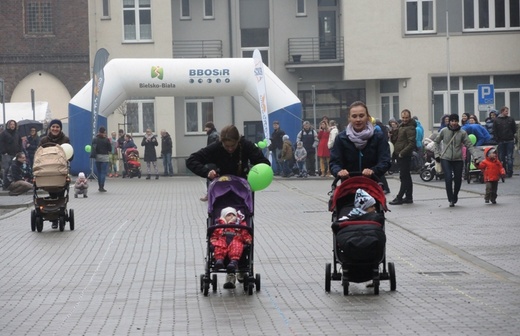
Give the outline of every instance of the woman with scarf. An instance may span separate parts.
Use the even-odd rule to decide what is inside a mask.
[[[153,134],[151,128],[147,128],[145,134],[140,145],[144,147],[144,161],[146,162],[147,170],[147,175],[146,179],[149,180],[151,179],[151,166],[152,164],[155,172],[155,179],[159,179],[159,174],[157,166],[157,160],[156,149],[154,148],[158,146],[157,136]]]
[[[335,177],[348,178],[351,172],[359,172],[364,176],[369,177],[373,175],[380,177],[384,175],[391,166],[390,148],[388,143],[381,132],[374,132],[374,127],[366,104],[360,101],[356,101],[349,106],[348,113],[348,124],[345,130],[339,133],[331,150],[330,165],[330,171]]]

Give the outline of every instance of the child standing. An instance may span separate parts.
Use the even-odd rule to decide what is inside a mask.
[[[302,140],[297,142],[297,147],[295,151],[294,155],[298,169],[299,169],[299,173],[298,177],[300,178],[304,177],[307,178],[307,173],[305,168],[305,164],[307,156],[307,152],[305,148],[304,149]]]
[[[88,198],[87,194],[88,188],[88,180],[83,172],[80,172],[77,179],[76,180],[74,187],[74,192],[75,190],[74,197],[78,199],[78,195],[81,194],[83,195],[83,198]]]
[[[293,151],[292,144],[290,140],[288,135],[284,135],[283,138],[283,145],[281,153],[281,160],[283,163],[283,177],[289,177],[292,175],[293,155]]]
[[[489,203],[491,201],[492,204],[496,204],[498,184],[499,179],[505,177],[505,171],[503,167],[501,162],[498,160],[496,150],[494,147],[489,147],[484,150],[485,158],[479,165],[478,168],[483,172],[484,176],[484,181],[486,185],[485,194],[485,203]]]
[[[210,238],[210,243],[214,246],[215,269],[224,269],[224,260],[227,256],[230,260],[226,268],[228,273],[234,273],[238,267],[238,262],[242,254],[244,248],[244,244],[251,244],[252,238],[248,231],[238,227],[240,224],[246,226],[246,222],[241,218],[238,217],[236,209],[232,207],[226,207],[221,212],[221,217],[217,220],[217,225],[228,224],[234,224],[238,226],[235,228],[219,228],[215,229]],[[228,277],[228,279],[224,285],[224,288],[229,289],[235,288],[234,279],[234,275],[231,282],[231,277]]]

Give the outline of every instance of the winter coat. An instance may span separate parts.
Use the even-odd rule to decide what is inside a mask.
[[[48,135],[43,137],[40,139],[40,143],[39,145],[41,146],[47,143],[53,143],[61,145],[65,143],[69,143],[70,145],[70,139],[61,131],[55,138],[49,131]]]
[[[33,164],[34,156],[35,153],[39,145],[40,141],[40,137],[36,134],[33,138],[31,135],[27,136],[26,148],[25,149],[31,165]]]
[[[493,129],[494,119],[490,118],[492,117],[490,116],[488,116],[485,120],[485,125],[486,129],[490,135],[491,137],[491,141],[493,141],[495,140],[494,137]],[[495,113],[496,115],[496,110],[495,112],[490,112],[490,114],[491,115],[491,113]]]
[[[157,161],[157,157],[155,147],[159,145],[158,144],[157,137],[153,134],[150,138],[144,137],[140,145],[144,147],[144,161],[147,162],[153,162]]]
[[[416,123],[414,119],[410,119],[410,120],[407,124],[401,123],[397,130],[397,135],[394,142],[392,139],[394,146],[394,157],[404,157],[411,156],[416,148]]]
[[[6,124],[5,130],[0,133],[0,146],[1,154],[7,154],[11,156],[15,156],[19,152],[21,152],[23,147],[21,138],[17,130],[17,123],[15,122],[16,127],[15,127],[14,131],[6,126],[14,120],[9,120]]]
[[[8,170],[7,175],[7,184],[4,188],[8,188],[11,183],[22,180],[28,182],[31,180],[32,176],[29,166],[26,164],[14,159],[11,163]]]
[[[382,176],[387,172],[391,165],[390,148],[387,140],[386,142],[381,133],[374,133],[372,137],[368,140],[366,146],[359,151],[348,137],[344,129],[337,137],[331,150],[330,163],[330,171],[335,177],[340,170],[345,169],[351,172],[360,172],[366,168],[373,170],[376,176]]]
[[[501,162],[497,159],[492,159],[488,157],[489,150],[493,147],[488,147],[485,151],[485,158],[477,167],[483,172],[484,178],[484,182],[492,182],[499,181],[501,177],[505,176],[505,171]]]
[[[468,123],[461,127],[466,133],[475,135],[477,139],[475,146],[481,146],[487,144],[491,139],[491,137],[489,133],[484,126],[483,126],[479,124],[472,124]]]
[[[330,151],[328,147],[328,143],[330,135],[330,131],[320,130],[318,133],[318,144],[317,153],[318,157],[330,157]]]
[[[237,227],[238,228],[218,228],[214,230],[210,238],[210,242],[213,246],[217,246],[224,247],[229,245],[226,238],[226,233],[229,233],[234,236],[232,240],[238,240],[243,243],[248,244],[252,243],[252,237],[249,232],[245,229],[241,229]],[[226,223],[223,219],[219,218],[217,221],[217,225],[226,225]],[[246,226],[246,222],[242,221],[239,225]]]
[[[309,128],[309,130],[302,129],[298,134],[297,137],[297,141],[302,141],[303,145],[303,146],[306,150],[308,155],[314,155],[316,152],[316,148],[318,145],[318,137],[317,133],[313,128]]]
[[[220,141],[212,144],[190,155],[186,162],[186,167],[195,174],[206,179],[210,170],[218,170],[218,175],[235,175],[246,179],[249,171],[249,165],[255,165],[261,163],[270,164],[269,160],[264,156],[261,150],[253,143],[241,136],[236,150],[232,153],[227,152]]]
[[[338,134],[338,130],[336,126],[331,126],[329,130],[330,130],[330,132],[328,141],[329,155],[330,153],[330,149],[333,147],[335,139]]]
[[[284,140],[282,149],[281,154],[281,159],[285,161],[294,159],[293,158],[293,151],[292,144],[290,140]]]
[[[74,185],[74,188],[76,191],[88,189],[88,179],[86,178],[77,178]]]
[[[495,119],[493,125],[493,132],[495,139],[498,143],[503,142],[514,141],[516,130],[516,125],[515,121],[512,117],[508,116],[504,116],[500,113]]]
[[[301,147],[297,147],[295,151],[294,152],[294,156],[296,161],[305,161],[307,156],[307,152],[306,152],[305,148]]]
[[[130,148],[137,148],[137,147],[134,142],[133,139],[131,139],[127,141],[125,140],[122,147],[122,153],[126,153],[126,150]]]
[[[104,133],[98,133],[92,141],[91,158],[95,158],[96,161],[101,162],[109,162],[109,155],[112,151],[112,145],[110,139],[108,139]]]
[[[166,132],[164,136],[161,137],[161,154],[172,154],[173,144],[172,139],[168,132]]]
[[[271,151],[273,151],[277,149],[282,149],[283,145],[283,136],[286,134],[282,129],[278,128],[280,129],[274,131],[271,136],[270,141],[271,139],[271,142],[268,149]]]
[[[458,126],[457,128],[453,129],[449,126],[442,129],[435,139],[434,142],[436,143],[435,150],[435,158],[439,157],[442,159],[450,161],[463,161],[462,148],[464,145],[469,150],[473,157],[478,160],[482,159],[480,154],[474,147],[469,138],[467,133]]]
[[[218,141],[220,136],[216,129],[211,129],[208,134],[207,141],[207,145],[209,145]]]
[[[423,147],[422,142],[422,141],[424,137],[424,129],[422,125],[419,120],[415,120],[416,124],[416,148],[419,149]]]

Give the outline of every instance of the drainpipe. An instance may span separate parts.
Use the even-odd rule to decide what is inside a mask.
[[[233,36],[232,27],[233,29],[232,20],[232,6],[231,1],[233,0],[228,0],[228,14],[229,12],[228,19],[229,40],[229,57],[233,57]],[[231,117],[232,119],[231,124],[235,125],[235,100],[234,96],[231,96]]]

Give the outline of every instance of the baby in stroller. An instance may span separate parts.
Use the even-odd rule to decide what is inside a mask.
[[[225,228],[216,228],[211,236],[210,242],[214,248],[214,257],[216,260],[215,269],[224,269],[224,260],[227,255],[230,261],[227,266],[227,272],[235,272],[238,267],[238,262],[242,254],[244,248],[244,244],[251,244],[252,238],[247,230],[238,228],[225,227]],[[239,212],[233,207],[226,207],[221,212],[221,216],[217,221],[218,225],[224,224],[247,225],[244,219],[244,215]]]
[[[128,177],[130,178],[135,177],[141,178],[141,169],[140,171],[141,164],[139,160],[139,153],[137,149],[135,148],[128,148],[125,152],[125,158],[124,162],[125,170],[123,173],[123,178]]]

